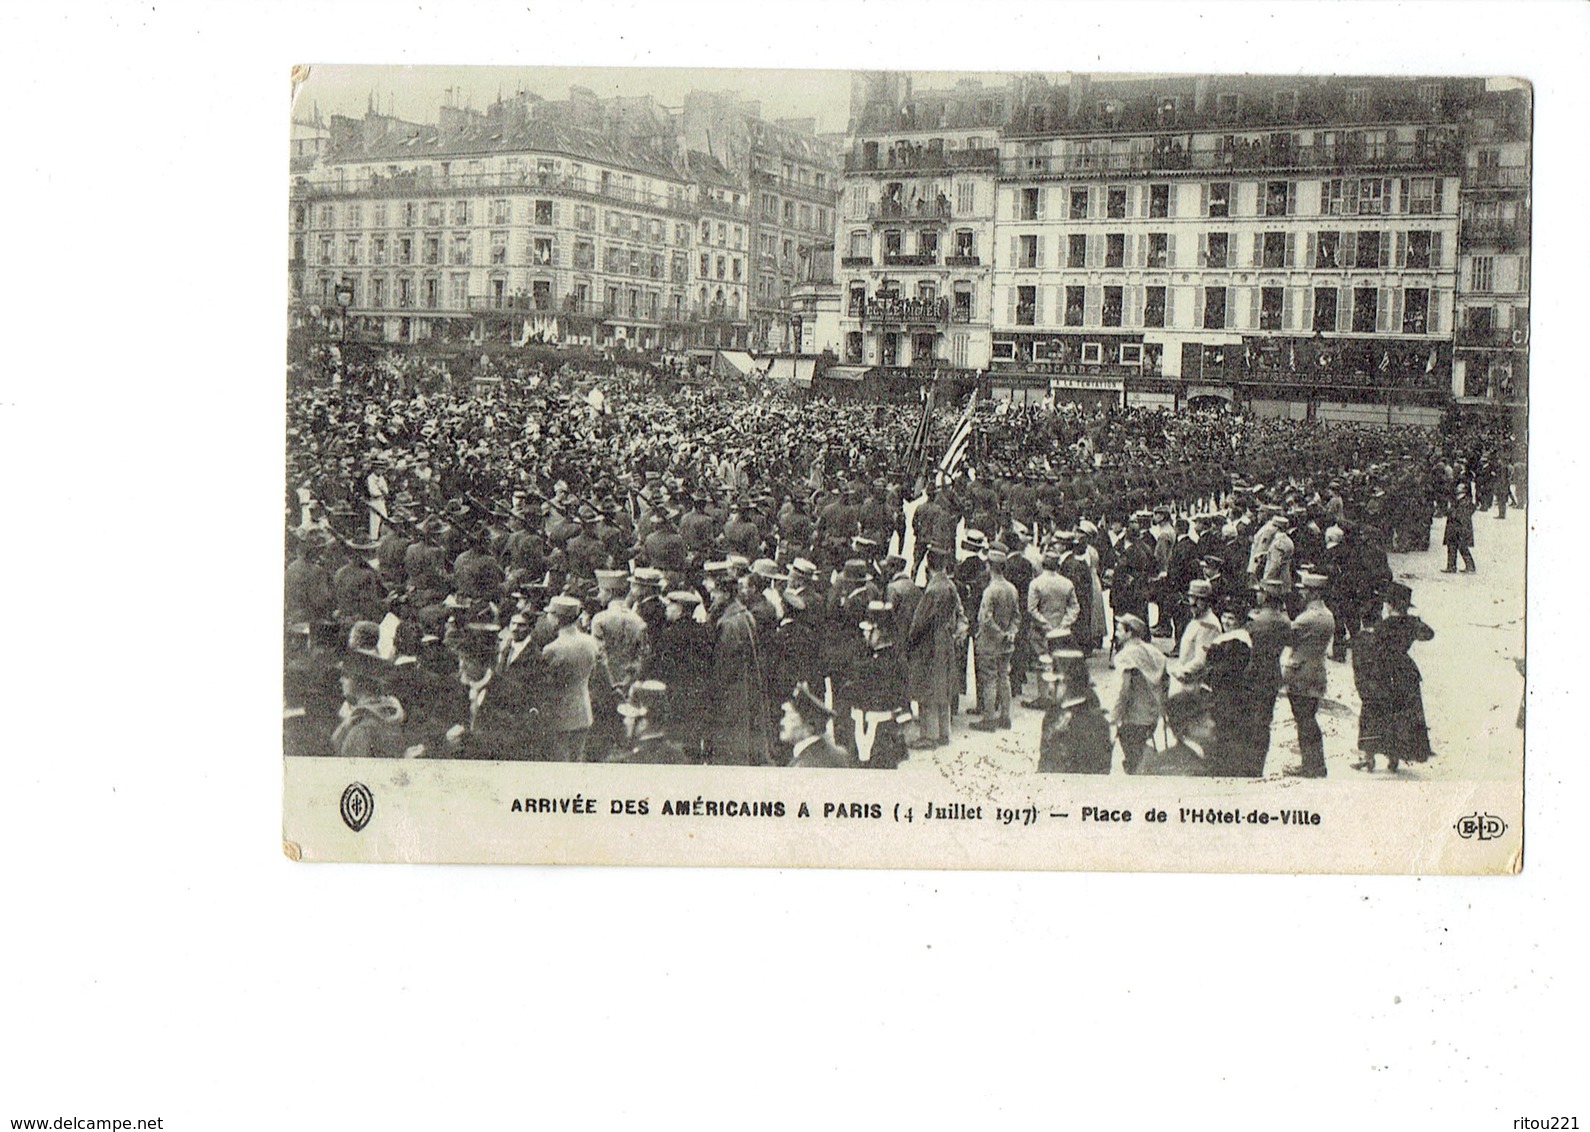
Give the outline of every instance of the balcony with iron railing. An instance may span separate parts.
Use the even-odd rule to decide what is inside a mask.
[[[929,267],[936,266],[938,262],[938,255],[933,252],[905,253],[885,251],[883,255],[883,266],[898,267]]]
[[[1463,189],[1524,188],[1531,184],[1531,169],[1526,166],[1492,166],[1488,167],[1468,167],[1463,170]]]
[[[875,221],[912,221],[943,222],[953,218],[953,211],[948,199],[930,200],[920,199],[912,203],[889,200],[868,204],[868,217]]]
[[[945,256],[944,263],[946,267],[980,267],[980,257],[974,254],[951,254]]]
[[[1181,148],[1115,153],[1074,152],[1047,156],[1013,156],[1005,159],[1000,170],[1002,179],[1013,180],[1043,175],[1094,176],[1190,172],[1281,171],[1307,170],[1345,172],[1379,169],[1400,169],[1455,173],[1461,170],[1462,151],[1454,146],[1421,145],[1414,142],[1396,142],[1373,145],[1274,145],[1258,142],[1215,150],[1192,150]]]
[[[780,193],[804,198],[822,204],[831,206],[837,202],[839,194],[837,189],[818,186],[812,183],[789,179],[766,170],[753,170],[751,176],[754,183],[773,189]]]
[[[687,216],[695,214],[696,206],[683,195],[646,192],[621,184],[559,174],[522,171],[490,174],[459,174],[423,176],[417,173],[377,174],[362,178],[298,179],[292,187],[292,196],[303,199],[437,196],[505,191],[545,191],[628,204]],[[745,206],[702,198],[700,208],[744,218]]]
[[[1460,239],[1464,245],[1494,244],[1503,247],[1516,247],[1529,244],[1530,238],[1530,220],[1527,215],[1515,220],[1464,218],[1460,225]]]
[[[845,154],[844,167],[846,173],[919,171],[928,172],[977,169],[997,171],[999,167],[999,149],[993,148],[939,150],[928,148],[919,152],[913,149],[897,149],[892,152],[881,147],[876,156],[869,157],[865,152]]]
[[[874,265],[874,261],[871,255],[849,255],[841,257],[841,267],[848,268],[870,267]]]

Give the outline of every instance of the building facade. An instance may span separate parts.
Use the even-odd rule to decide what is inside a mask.
[[[748,295],[749,347],[766,353],[798,352],[794,327],[793,289],[803,277],[818,244],[832,242],[839,177],[839,148],[815,132],[815,119],[762,119],[760,104],[729,93],[696,91],[688,95],[679,116],[681,133],[693,152],[707,154],[749,190]]]
[[[1024,81],[1002,140],[998,195],[992,369],[1014,386],[1042,381],[1060,396],[1169,405],[1208,395],[1266,412],[1384,419],[1393,407],[1404,418],[1438,402],[1452,386],[1452,333],[1457,280],[1461,110],[1469,92],[1452,80],[1324,80],[1197,78],[1096,83],[1077,75],[1066,86]]]
[[[600,100],[576,87],[567,102],[548,102],[526,95],[497,101],[483,113],[444,105],[434,126],[369,112],[361,119],[333,116],[325,148],[309,167],[296,167],[290,193],[290,266],[297,305],[324,311],[339,306],[338,291],[349,293],[348,323],[360,333],[388,341],[467,338],[473,341],[540,341],[675,350],[706,343],[743,346],[746,336],[748,209],[743,185],[688,159],[670,114],[647,99]]]
[[[1011,107],[1011,92],[966,79],[950,89],[913,90],[909,77],[892,73],[868,73],[855,76],[840,211],[835,234],[835,279],[842,296],[839,357],[843,365],[876,367],[902,374],[985,369],[989,364],[994,310],[995,188],[1000,162],[999,133]]]
[[[1460,199],[1460,248],[1457,275],[1457,318],[1455,330],[1454,394],[1464,401],[1520,406],[1527,399],[1528,377],[1531,178],[1531,104],[1527,89],[1489,92],[1474,108],[1467,135]]]

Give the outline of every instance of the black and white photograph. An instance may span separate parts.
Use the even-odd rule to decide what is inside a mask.
[[[1583,1088],[1585,737],[1586,296],[1590,6],[1561,0],[1120,0],[847,0],[421,4],[74,0],[0,8],[9,116],[7,326],[0,446],[8,495],[6,756],[0,760],[1,1128],[65,1132],[422,1132],[460,1128],[1573,1130],[1589,1118]]]
[[[295,70],[289,163],[283,720],[289,853],[398,859],[583,859],[622,839],[637,862],[818,863],[920,864],[1048,867],[1297,869],[1511,871],[1521,864],[1533,89],[1511,77],[356,67],[309,64]],[[1148,845],[1118,836],[1132,820],[1169,826]],[[1365,831],[1364,816],[1421,814]]]

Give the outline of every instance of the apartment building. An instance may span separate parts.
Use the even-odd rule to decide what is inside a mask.
[[[1049,385],[1055,393],[1170,404],[1211,396],[1267,412],[1363,417],[1380,412],[1390,389],[1414,417],[1451,389],[1461,155],[1459,113],[1472,91],[1455,80],[1200,78],[1098,82],[1075,75],[1067,85],[1024,80],[999,147],[991,365],[997,382]]]
[[[1518,406],[1527,400],[1531,207],[1531,107],[1528,89],[1518,88],[1490,92],[1475,105],[1467,133],[1460,197],[1460,251],[1457,269],[1457,309],[1453,393],[1463,400]]]
[[[549,102],[522,93],[479,111],[444,105],[435,124],[413,123],[369,110],[362,119],[333,116],[324,148],[310,165],[295,168],[290,193],[290,270],[298,307],[330,308],[341,291],[351,294],[348,319],[356,331],[392,342],[467,337],[476,341],[550,341],[681,349],[697,341],[744,342],[746,205],[743,188],[687,159],[670,113],[646,99],[601,100],[576,87],[567,101]],[[740,247],[739,287],[728,258],[737,236]],[[701,221],[708,216],[708,248],[697,248]],[[718,317],[735,309],[737,294],[740,324]]]
[[[1011,91],[965,80],[945,89],[913,89],[909,75],[865,72],[854,77],[840,213],[835,229],[836,279],[842,293],[840,360],[845,366],[878,368],[898,373],[985,369],[989,364],[993,321],[994,201],[1000,159],[999,132],[1011,108]]]
[[[763,119],[760,103],[729,92],[694,91],[687,96],[679,115],[680,131],[692,151],[707,154],[748,187],[749,221],[748,299],[750,348],[773,353],[795,352],[793,289],[806,272],[817,245],[832,243],[840,174],[839,147],[816,132],[814,118]]]

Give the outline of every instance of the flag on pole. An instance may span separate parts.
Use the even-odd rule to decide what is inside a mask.
[[[907,466],[914,481],[925,460],[932,416],[936,400],[936,386],[929,388],[924,402],[922,415],[909,446]]]
[[[953,476],[969,450],[972,436],[972,418],[977,399],[976,389],[974,389],[968,404],[949,441],[939,464],[937,481],[941,483]]]

